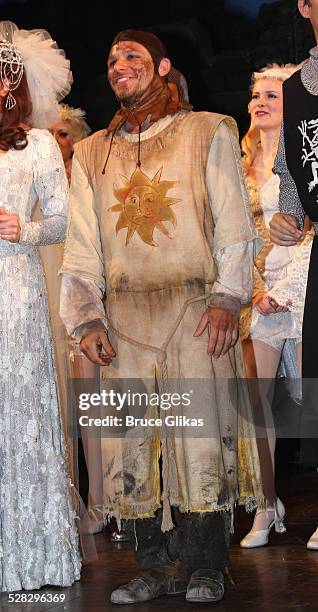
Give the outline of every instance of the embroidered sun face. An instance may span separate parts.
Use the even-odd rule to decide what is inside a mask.
[[[116,235],[122,229],[127,228],[126,243],[126,247],[136,232],[143,242],[152,246],[158,246],[153,239],[153,235],[155,228],[171,240],[171,236],[163,222],[169,222],[175,227],[177,224],[176,216],[170,207],[180,201],[180,199],[168,197],[166,193],[178,183],[174,181],[164,181],[160,182],[162,167],[151,180],[137,167],[129,179],[123,176],[121,177],[124,184],[120,189],[114,184],[114,195],[120,203],[109,208],[110,211],[120,213],[116,226]]]

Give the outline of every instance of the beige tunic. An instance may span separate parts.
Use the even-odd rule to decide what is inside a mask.
[[[127,518],[151,516],[161,503],[159,456],[163,458],[163,499],[185,511],[200,512],[229,509],[238,498],[245,503],[249,497],[261,501],[258,458],[249,417],[250,408],[245,387],[234,382],[243,370],[240,347],[217,360],[207,356],[207,332],[199,338],[192,337],[197,325],[213,294],[213,285],[218,279],[217,261],[227,247],[255,240],[255,234],[240,165],[235,123],[232,119],[209,113],[179,113],[160,132],[149,138],[144,136],[140,145],[141,168],[137,168],[138,144],[121,134],[115,136],[104,175],[102,171],[111,140],[103,130],[79,144],[73,164],[69,226],[62,269],[62,315],[70,333],[80,333],[88,322],[104,320],[110,323],[109,337],[118,355],[109,368],[102,368],[102,378],[113,379],[117,391],[126,379],[141,378],[148,393],[173,391],[177,382],[179,394],[189,387],[189,379],[201,380],[205,391],[204,401],[197,397],[197,410],[203,410],[207,428],[200,439],[177,434],[166,439],[163,431],[154,432],[152,438],[141,428],[118,440],[103,439],[104,485],[104,509],[107,514]],[[207,188],[206,173],[211,144],[220,130],[224,132],[230,159],[221,161],[223,150],[220,142],[220,166],[213,170],[217,180],[224,188],[221,201],[215,202]],[[247,251],[239,267],[252,267]],[[101,299],[106,290],[106,318]],[[239,416],[243,408],[247,417],[246,421]],[[241,451],[239,464],[237,460],[237,449]],[[189,412],[196,413],[193,404]]]

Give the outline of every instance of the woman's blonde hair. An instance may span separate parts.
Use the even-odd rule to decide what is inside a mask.
[[[78,142],[90,134],[91,130],[86,121],[85,116],[85,112],[80,108],[73,108],[66,104],[59,104],[59,116],[61,121],[68,124],[72,135],[74,143]]]
[[[300,68],[300,65],[288,64],[280,65],[273,63],[260,70],[259,72],[254,72],[251,79],[251,85],[250,90],[252,91],[256,82],[263,79],[273,79],[282,82],[282,83],[292,75],[296,71]],[[254,126],[251,119],[251,123],[249,128],[242,140],[241,145],[243,156],[243,164],[246,171],[252,164],[255,158],[260,140],[260,130]]]

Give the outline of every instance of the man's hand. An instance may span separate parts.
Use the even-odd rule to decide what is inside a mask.
[[[0,210],[0,236],[3,240],[7,240],[11,242],[18,242],[20,238],[21,229],[19,216],[15,213],[8,213],[5,208],[1,207]]]
[[[212,355],[216,358],[225,355],[228,350],[237,342],[238,336],[238,318],[229,311],[221,308],[208,307],[204,313],[195,331],[194,336],[197,337],[202,335],[207,326],[209,335],[208,346],[208,354]]]
[[[296,244],[304,239],[305,235],[304,231],[298,230],[298,223],[296,218],[292,215],[280,213],[275,213],[270,222],[270,234],[272,242],[278,245],[285,246],[292,246]]]
[[[265,316],[271,314],[282,312],[288,312],[289,308],[286,306],[282,306],[277,303],[275,299],[265,292],[260,292],[253,298],[253,303],[257,311],[261,314]]]
[[[110,365],[112,361],[116,354],[109,340],[106,332],[100,331],[92,332],[83,337],[80,343],[80,349],[89,360],[97,365],[106,366]]]

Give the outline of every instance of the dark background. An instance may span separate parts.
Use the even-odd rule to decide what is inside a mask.
[[[65,51],[70,60],[74,76],[74,84],[71,93],[65,101],[74,106],[80,106],[86,110],[89,123],[93,131],[102,128],[110,119],[117,105],[106,81],[106,59],[113,37],[119,30],[131,27],[148,29],[159,35],[166,45],[174,65],[182,71],[188,80],[191,102],[196,110],[216,111],[233,115],[238,122],[241,133],[246,129],[248,121],[246,111],[251,73],[270,62],[299,62],[307,56],[309,50],[315,43],[309,22],[301,18],[296,7],[296,0],[281,0],[277,2],[257,0],[172,0],[153,1],[137,0],[131,2],[96,0],[88,0],[85,9],[80,9],[76,0],[18,0],[11,2],[0,0],[0,18],[14,21],[21,28],[45,28]]]
[[[21,29],[46,28],[70,60],[74,78],[72,91],[65,101],[74,106],[79,106],[86,110],[88,121],[93,131],[103,128],[112,117],[117,105],[106,79],[106,60],[113,36],[120,30],[131,27],[148,29],[160,36],[166,45],[173,63],[187,78],[191,102],[196,110],[218,111],[235,117],[242,136],[248,125],[247,107],[251,73],[271,62],[285,63],[290,62],[297,63],[308,57],[308,51],[315,43],[310,23],[299,16],[296,0],[267,1],[257,0],[169,0],[154,1],[136,0],[128,2],[105,0],[88,0],[85,9],[80,8],[76,0],[19,0],[9,2],[0,0],[0,19],[12,19]],[[313,441],[303,442],[295,440],[279,440],[277,447],[278,464],[317,465],[317,449]],[[287,398],[283,381],[279,381],[275,404],[278,411]]]

